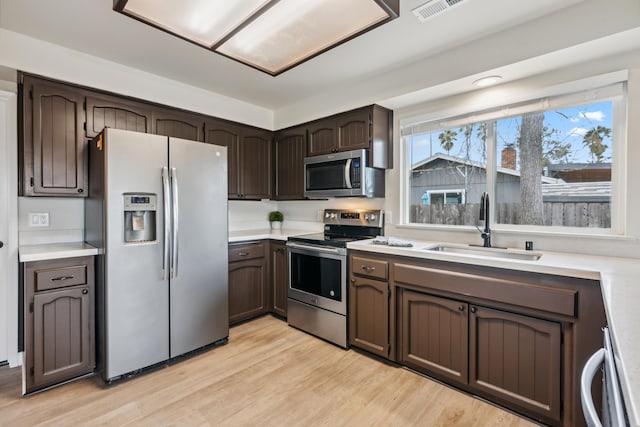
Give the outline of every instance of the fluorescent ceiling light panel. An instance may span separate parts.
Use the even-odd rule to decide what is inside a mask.
[[[122,9],[124,13],[196,43],[209,48],[213,46],[237,26],[255,13],[263,6],[267,4],[270,0],[244,0],[240,1],[226,0],[128,0]]]
[[[375,27],[396,18],[399,12],[399,0],[180,0],[114,0],[114,10],[156,27],[272,75],[277,75],[301,63]]]
[[[276,74],[310,57],[323,51],[341,41],[360,33],[367,28],[388,18],[388,14],[376,3],[370,0],[282,0],[266,12],[243,28],[218,48],[219,52],[243,62],[252,64],[272,74]]]

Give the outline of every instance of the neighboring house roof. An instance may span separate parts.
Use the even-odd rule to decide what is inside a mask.
[[[413,165],[412,166],[412,171],[419,172],[419,169],[427,169],[423,167],[437,160],[444,160],[453,163],[457,163],[474,167],[481,169],[485,169],[485,165],[480,162],[465,159],[441,153],[436,153],[436,154]],[[497,167],[496,169],[498,173],[520,177],[520,173],[519,171],[507,168]],[[560,179],[543,176],[541,176],[542,182],[545,183],[559,183],[564,182]]]
[[[611,163],[559,163],[555,164],[548,164],[546,168],[550,171],[566,171],[580,169],[590,169],[588,170],[597,169],[611,169],[612,165]]]
[[[546,184],[541,187],[544,201],[567,201],[576,202],[582,200],[592,202],[610,202],[612,183],[610,182],[594,182]]]

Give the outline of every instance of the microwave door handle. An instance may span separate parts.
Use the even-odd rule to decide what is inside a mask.
[[[352,161],[352,159],[347,159],[346,161],[344,175],[345,181],[345,185],[347,189],[352,189],[352,185],[350,177],[350,172]]]

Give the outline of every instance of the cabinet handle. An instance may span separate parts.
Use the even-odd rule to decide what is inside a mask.
[[[78,189],[77,191],[78,193],[82,193],[85,191],[82,189]]]
[[[370,273],[374,271],[375,269],[375,267],[369,266],[363,266],[362,268],[365,272]]]
[[[88,294],[88,290],[86,289],[85,288],[82,292],[82,294]]]
[[[356,279],[352,279],[354,278],[350,279],[350,281],[353,285],[354,284],[356,283]]]
[[[471,307],[470,310],[472,313],[476,313],[477,310],[476,307]]]
[[[247,256],[251,253],[247,252],[239,252],[238,255],[243,257],[246,256]]]
[[[72,279],[75,277],[73,276],[61,276],[59,277],[49,279],[52,281],[60,281]]]
[[[458,308],[460,312],[461,310],[461,312],[464,311],[464,305],[460,305]]]

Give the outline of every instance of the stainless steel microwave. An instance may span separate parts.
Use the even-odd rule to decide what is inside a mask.
[[[385,189],[385,169],[367,167],[367,150],[362,149],[304,158],[304,165],[305,170],[304,181],[305,187],[304,196],[311,198],[342,197],[384,197]]]

